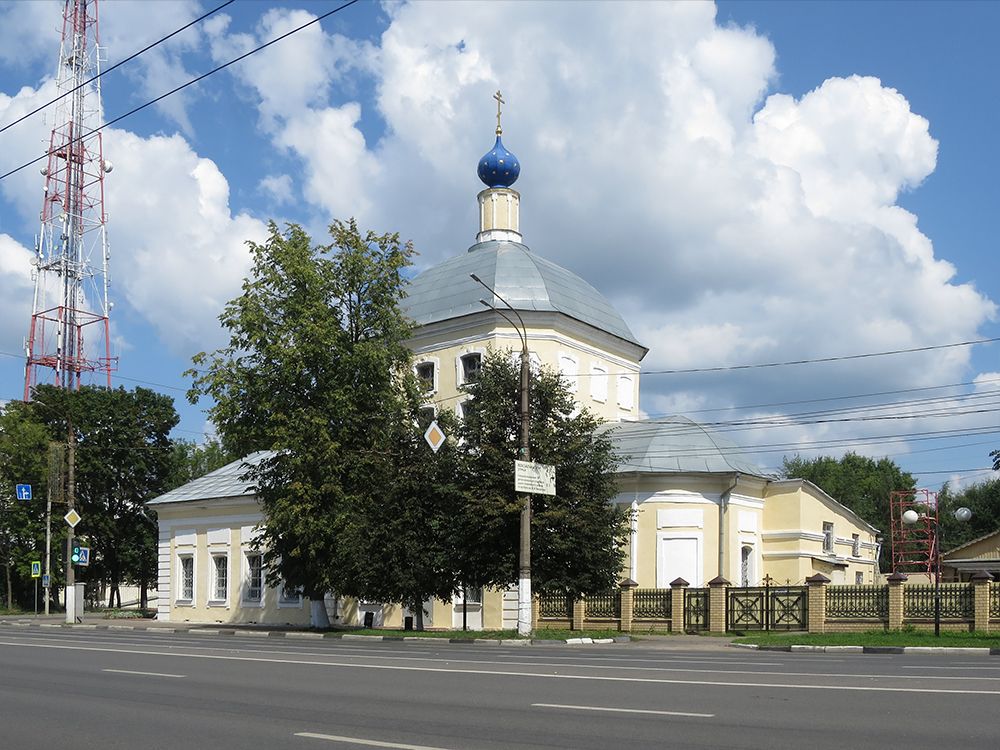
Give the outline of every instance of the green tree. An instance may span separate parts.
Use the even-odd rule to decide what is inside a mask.
[[[0,562],[4,569],[4,602],[7,607],[12,607],[16,601],[26,604],[33,588],[30,576],[30,564],[32,560],[41,560],[43,555],[45,499],[48,482],[47,460],[48,450],[48,436],[44,427],[31,419],[30,410],[22,402],[10,402],[0,408]],[[15,495],[15,484],[32,484],[34,498],[30,501],[18,500]]]
[[[225,450],[220,441],[212,438],[201,444],[183,439],[173,441],[171,460],[171,469],[166,485],[165,492],[173,489],[205,475],[232,462],[237,456]]]
[[[864,520],[881,531],[884,537],[888,540],[890,529],[890,496],[892,491],[910,491],[917,486],[912,475],[904,471],[889,458],[874,459],[849,452],[840,458],[824,457],[804,459],[799,456],[784,459],[781,473],[784,477],[806,479],[817,485],[835,499],[852,510]],[[882,545],[880,564],[886,570],[891,564],[891,546],[887,543]]]
[[[410,406],[394,423],[390,452],[384,453],[381,473],[386,477],[381,492],[358,496],[347,523],[343,527],[338,565],[345,573],[341,593],[370,601],[402,602],[414,613],[417,630],[423,630],[424,602],[433,598],[449,602],[460,585],[456,553],[457,542],[475,543],[460,538],[460,520],[465,504],[465,494],[461,484],[460,455],[455,440],[456,422],[447,412],[440,415],[437,423],[451,438],[434,454],[423,437],[431,419],[420,414],[420,397],[411,390]]]
[[[265,243],[249,243],[253,265],[240,296],[228,303],[219,319],[230,334],[229,345],[211,354],[201,353],[194,358],[192,402],[204,394],[215,401],[209,412],[220,432],[225,449],[241,456],[261,449],[274,452],[246,473],[256,486],[265,518],[262,543],[270,584],[298,587],[312,600],[312,624],[325,626],[324,592],[345,590],[345,573],[333,562],[348,556],[341,534],[359,505],[385,489],[385,454],[392,453],[399,415],[404,412],[399,385],[408,375],[410,356],[405,344],[412,327],[398,307],[404,293],[404,269],[409,265],[413,246],[401,243],[398,234],[361,233],[353,220],[330,225],[331,245],[315,246],[303,228],[290,224],[284,232],[271,222]]]
[[[621,572],[628,529],[626,512],[610,502],[617,492],[614,471],[617,465],[609,432],[594,435],[600,421],[586,409],[578,412],[575,400],[558,373],[543,367],[532,374],[530,396],[530,443],[532,460],[556,466],[557,496],[534,495],[532,501],[532,580],[535,591],[563,591],[575,595],[607,591],[616,585]],[[466,467],[465,482],[468,498],[462,520],[461,547],[455,551],[460,579],[473,585],[506,586],[517,582],[521,498],[513,490],[513,462],[520,453],[519,369],[508,351],[487,354],[477,380],[467,388],[471,398],[463,404],[462,445]]]
[[[30,405],[37,421],[47,425],[51,439],[67,440],[67,417],[71,418],[75,440],[75,501],[82,520],[74,531],[91,547],[91,564],[82,574],[90,582],[106,582],[109,587],[108,606],[121,606],[120,584],[130,584],[140,586],[140,605],[145,607],[148,588],[156,581],[156,522],[145,510],[144,503],[165,490],[171,468],[172,446],[169,434],[179,420],[170,397],[139,387],[132,390],[85,387],[77,391],[67,391],[51,386],[39,386]]]
[[[946,483],[939,494],[938,499],[941,510],[939,517],[943,535],[943,550],[947,551],[976,538],[995,531],[1000,527],[1000,479],[990,479],[985,481],[968,486],[956,491]],[[972,512],[971,520],[962,522],[954,518],[953,511],[962,506],[969,508]]]

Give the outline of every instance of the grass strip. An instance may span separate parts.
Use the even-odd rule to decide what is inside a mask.
[[[909,647],[957,647],[1000,648],[1000,633],[942,631],[939,637],[934,636],[933,632],[915,631],[891,631],[873,630],[856,633],[759,633],[735,638],[733,642],[765,646],[804,645],[826,646]]]

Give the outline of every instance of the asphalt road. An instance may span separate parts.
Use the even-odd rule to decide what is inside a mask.
[[[639,645],[510,647],[388,642],[302,641],[209,635],[23,628],[0,627],[0,746],[3,750],[125,748],[353,750],[374,747],[420,750],[487,750],[521,748],[761,748],[856,749],[875,748],[994,750],[1000,746],[1000,657],[953,655],[863,655],[770,653],[740,650],[680,651]]]

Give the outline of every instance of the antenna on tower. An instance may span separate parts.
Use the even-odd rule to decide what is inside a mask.
[[[56,78],[58,93],[65,94],[55,105],[49,150],[41,173],[44,178],[43,200],[33,262],[34,296],[29,332],[25,344],[26,355],[24,399],[29,400],[34,386],[47,381],[66,389],[79,389],[84,373],[92,373],[94,381],[111,387],[111,372],[117,368],[117,358],[112,358],[110,349],[109,254],[104,203],[104,179],[113,167],[103,156],[102,133],[94,132],[102,115],[100,78],[83,87],[84,82],[98,74],[102,57],[98,21],[98,0],[65,0],[61,44]]]

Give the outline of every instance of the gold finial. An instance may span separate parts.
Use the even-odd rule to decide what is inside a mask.
[[[501,121],[501,105],[505,103],[500,90],[498,90],[493,97],[497,102],[497,120],[496,135],[499,136],[502,134]]]

